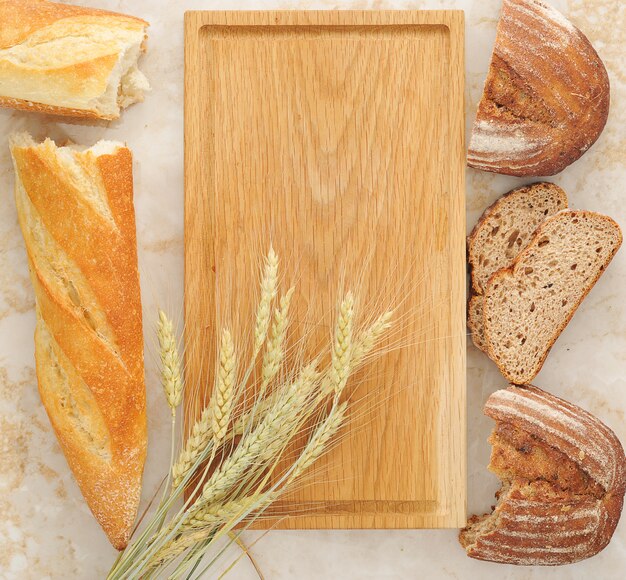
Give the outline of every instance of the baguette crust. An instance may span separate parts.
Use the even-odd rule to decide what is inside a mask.
[[[609,78],[603,63],[585,35],[556,10],[539,0],[504,0],[491,63],[473,129],[467,157],[468,166],[487,171],[518,176],[554,175],[578,159],[598,138],[606,124],[610,101]]]
[[[485,414],[498,422],[492,438],[493,450],[490,469],[504,480],[505,486],[499,494],[499,503],[491,516],[471,517],[468,527],[461,531],[460,540],[470,557],[497,562],[521,565],[562,565],[588,558],[598,553],[609,543],[620,517],[626,485],[626,460],[622,446],[613,432],[594,416],[574,405],[532,386],[521,387],[512,386],[492,394],[485,406]],[[506,440],[498,436],[498,429],[505,431],[517,430],[518,436],[513,446],[506,446]]]
[[[114,119],[119,117],[120,107],[142,99],[142,91],[148,88],[145,78],[134,69],[135,79],[123,82],[124,75],[131,71],[132,63],[144,49],[147,23],[141,19],[107,11],[55,3],[44,0],[0,0],[0,22],[4,23],[0,31],[0,106],[56,115],[84,118]],[[123,96],[124,84],[140,83],[132,96]],[[121,61],[132,52],[137,52],[127,63]]]
[[[129,149],[117,143],[103,153],[94,148],[82,152],[56,147],[50,139],[37,146],[27,135],[13,137],[11,149],[16,173],[16,200],[19,218],[26,245],[37,307],[37,325],[35,339],[38,384],[42,400],[69,464],[90,508],[116,549],[123,549],[128,541],[138,506],[146,447],[146,423],[143,363],[143,340],[132,184],[132,158]]]
[[[511,383],[521,385],[530,383],[541,369],[551,349],[563,330],[569,323],[579,306],[603,273],[620,247],[623,239],[621,231],[617,223],[611,217],[585,210],[564,210],[545,220],[537,230],[532,241],[524,251],[520,253],[510,267],[498,271],[490,279],[484,295],[483,316],[484,333],[488,356],[496,363],[504,377]],[[521,369],[514,368],[511,363],[511,357],[520,359],[518,355],[510,355],[505,338],[511,338],[515,332],[512,328],[503,330],[503,321],[493,315],[499,305],[498,298],[506,289],[519,291],[519,295],[511,298],[517,303],[528,305],[528,296],[522,294],[523,280],[526,268],[538,261],[537,255],[540,251],[544,236],[552,232],[560,222],[572,222],[585,219],[596,220],[598,224],[602,222],[615,238],[608,249],[602,247],[602,263],[589,265],[594,269],[572,301],[568,301],[565,315],[559,316],[556,324],[548,327],[548,336],[538,352],[531,355],[532,363]],[[539,298],[534,300],[532,310],[525,308],[523,314],[532,334],[538,326],[546,326],[545,309],[545,301]],[[524,340],[519,348],[529,347],[531,341]]]

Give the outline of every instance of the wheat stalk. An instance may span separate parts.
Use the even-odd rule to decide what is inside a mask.
[[[330,374],[331,386],[337,397],[345,387],[350,371],[350,364],[352,345],[352,336],[354,312],[354,299],[352,293],[349,291],[341,303],[339,313],[335,328],[334,341],[331,358],[331,370]]]
[[[268,386],[275,377],[279,370],[284,357],[284,344],[289,320],[288,315],[291,299],[295,290],[293,287],[281,298],[279,307],[275,311],[269,340],[267,342],[266,349],[263,360],[261,375],[262,380],[259,392],[259,397],[263,395]]]
[[[183,386],[180,359],[172,323],[163,311],[158,310],[157,335],[160,349],[161,371],[161,380],[168,404],[173,412],[181,403]]]
[[[216,385],[209,405],[211,419],[213,442],[215,446],[224,438],[230,418],[231,413],[233,406],[233,394],[236,378],[236,360],[233,339],[230,331],[225,329],[222,333]]]
[[[261,283],[261,294],[257,310],[256,317],[254,335],[253,358],[255,358],[265,341],[269,327],[271,316],[271,304],[277,292],[278,282],[278,257],[271,246],[266,260]]]
[[[203,556],[218,538],[227,536],[237,523],[250,521],[261,514],[279,497],[328,449],[346,417],[348,402],[338,402],[352,371],[364,362],[391,323],[391,313],[385,313],[361,333],[356,333],[356,312],[354,295],[349,291],[339,305],[331,343],[329,364],[320,370],[318,358],[307,364],[298,360],[291,368],[286,368],[285,346],[289,321],[289,310],[294,291],[290,288],[273,308],[278,289],[278,258],[271,248],[263,266],[259,304],[253,321],[252,352],[241,373],[232,334],[222,329],[211,399],[192,428],[175,461],[172,452],[170,479],[166,481],[164,494],[152,518],[145,523],[143,530],[120,556],[109,573],[108,580],[126,580],[159,576],[162,568],[176,562],[175,569],[169,577],[173,579],[205,573],[196,569]],[[183,382],[173,326],[164,313],[159,312],[158,335],[161,352],[162,380],[168,404],[173,410],[180,404]],[[182,495],[183,487],[192,481],[194,486],[181,508],[176,507]],[[310,435],[303,447],[290,445],[305,429]],[[257,357],[264,348],[259,379],[253,376]],[[239,401],[240,394],[252,391],[252,400]],[[176,419],[172,412],[172,429]]]
[[[303,404],[308,400],[313,383],[318,375],[315,369],[317,360],[303,369],[297,380],[293,382],[274,406],[266,414],[256,428],[246,435],[234,451],[211,476],[204,486],[201,497],[196,503],[196,508],[222,499],[233,485],[238,482],[250,465],[256,462],[262,462],[274,452],[277,440],[284,445],[284,440],[279,436],[281,432],[286,432],[292,424],[289,420],[295,421]]]
[[[393,311],[388,311],[380,316],[370,327],[360,334],[354,344],[351,359],[351,364],[352,370],[356,368],[365,360],[366,356],[370,353],[381,338],[392,326]]]

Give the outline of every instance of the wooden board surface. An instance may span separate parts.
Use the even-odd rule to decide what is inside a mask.
[[[285,285],[296,282],[294,339],[305,335],[308,349],[328,343],[338,294],[350,286],[358,294],[364,316],[378,314],[383,305],[396,305],[399,322],[388,346],[399,346],[371,365],[353,384],[355,409],[342,442],[320,462],[308,482],[279,506],[295,515],[278,524],[287,528],[382,528],[457,527],[465,524],[465,242],[463,13],[456,11],[187,12],[185,22],[185,307],[188,384],[210,384],[217,326],[232,326],[240,348],[245,350],[257,295],[259,260],[271,241],[282,260]]]

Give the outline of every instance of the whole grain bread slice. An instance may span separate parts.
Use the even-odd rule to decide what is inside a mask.
[[[468,325],[474,344],[481,350],[487,350],[483,330],[482,295],[489,279],[499,269],[510,266],[518,254],[529,244],[536,229],[546,218],[568,207],[567,194],[556,184],[545,182],[540,182],[515,189],[505,194],[485,210],[467,240],[469,265],[471,274],[471,295],[468,307]]]
[[[618,225],[609,217],[591,211],[575,210],[563,210],[544,221],[525,250],[521,252],[510,267],[498,271],[490,279],[485,289],[483,318],[487,353],[498,366],[506,379],[515,384],[525,384],[531,382],[541,368],[549,351],[583,300],[610,262],[622,243],[622,234]]]

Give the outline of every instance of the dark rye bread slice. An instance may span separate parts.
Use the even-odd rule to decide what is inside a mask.
[[[468,306],[468,325],[475,345],[483,351],[486,347],[483,331],[482,295],[489,279],[499,269],[510,266],[515,258],[529,243],[537,227],[548,217],[568,207],[567,194],[557,185],[546,182],[540,182],[515,189],[505,194],[485,210],[467,239],[468,259],[471,277],[471,296]]]
[[[490,278],[484,294],[484,329],[488,354],[508,381],[515,384],[526,384],[531,382],[541,368],[550,349],[572,317],[582,301],[606,268],[622,243],[622,234],[618,225],[609,217],[589,211],[577,210],[564,210],[545,220],[526,249],[518,255],[511,267],[499,271]]]
[[[595,555],[609,543],[620,517],[626,485],[626,460],[622,446],[613,432],[594,416],[578,407],[532,386],[522,387],[510,386],[491,395],[485,406],[484,413],[497,422],[490,438],[492,453],[489,469],[501,479],[502,487],[497,494],[498,502],[491,514],[472,517],[458,537],[470,558],[520,565],[559,565],[572,563]]]

